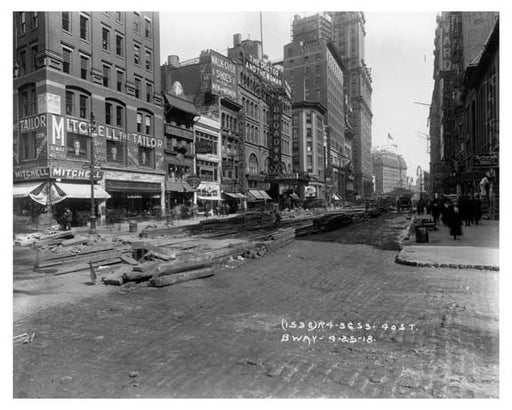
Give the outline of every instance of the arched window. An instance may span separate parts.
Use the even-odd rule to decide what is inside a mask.
[[[252,174],[258,174],[258,161],[256,155],[253,153],[251,153],[249,157],[249,173]]]

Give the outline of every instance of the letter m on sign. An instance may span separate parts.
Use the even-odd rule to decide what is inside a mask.
[[[64,138],[64,118],[62,117],[58,117],[54,115],[52,115],[52,144],[54,145],[58,145],[63,146],[65,145]]]

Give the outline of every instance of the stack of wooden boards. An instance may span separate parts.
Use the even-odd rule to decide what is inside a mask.
[[[113,269],[108,270],[102,279],[105,284],[120,285],[129,282],[137,282],[148,281],[151,286],[159,287],[166,286],[185,281],[214,275],[215,265],[219,264],[225,258],[241,255],[251,248],[253,244],[246,241],[237,241],[229,243],[217,243],[215,248],[204,246],[192,252],[173,253],[168,249],[145,241],[131,243],[132,254],[131,258],[124,257],[126,264]]]

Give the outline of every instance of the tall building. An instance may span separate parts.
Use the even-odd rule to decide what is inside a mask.
[[[88,218],[91,199],[91,180],[93,181],[97,215],[112,220],[125,216],[140,214],[160,214],[164,209],[165,180],[164,173],[163,103],[160,92],[159,49],[159,15],[152,12],[15,12],[14,16],[14,80],[13,84],[14,160],[14,182],[15,212],[39,213],[48,210],[58,216],[67,205],[74,210],[75,224],[85,223]]]
[[[342,61],[345,68],[345,87],[352,113],[349,117],[353,127],[354,136],[352,146],[353,165],[355,174],[354,189],[360,196],[365,197],[371,195],[373,191],[372,180],[372,160],[371,155],[372,119],[373,115],[371,106],[372,84],[371,72],[365,61],[365,38],[366,34],[365,23],[365,17],[363,12],[334,12],[330,14],[332,18],[332,42]]]
[[[326,108],[328,113],[324,116],[327,138],[326,167],[324,171],[324,175],[326,182],[326,197],[328,201],[332,200],[332,195],[340,195],[345,198],[346,192],[346,166],[351,160],[349,155],[351,148],[351,140],[345,138],[345,119],[344,66],[328,37],[330,24],[330,16],[318,14],[302,19],[296,15],[292,24],[292,42],[284,46],[284,73],[292,88],[293,103],[308,102],[318,102]]]
[[[269,191],[275,199],[286,189],[293,189],[297,182],[292,173],[291,136],[291,104],[289,87],[283,78],[282,73],[262,56],[261,41],[241,40],[240,34],[235,34],[232,48],[228,48],[228,57],[211,50],[204,51],[198,58],[180,63],[178,58],[174,56],[162,68],[162,82],[165,89],[177,81],[181,83],[185,91],[194,101],[198,111],[202,115],[219,121],[221,130],[221,154],[222,160],[220,165],[221,189],[225,199],[248,200],[249,204],[260,199],[270,200]]]
[[[498,12],[443,12],[437,18],[437,27],[435,32],[434,69],[434,87],[429,115],[430,121],[430,188],[432,192],[445,193],[460,193],[462,189],[463,170],[467,155],[464,148],[467,135],[464,131],[464,85],[463,81],[464,73],[481,52],[495,24]]]
[[[262,191],[275,181],[272,193],[275,198],[286,190],[295,189],[296,182],[292,173],[291,108],[290,91],[281,71],[273,65],[263,53],[261,41],[248,39],[242,40],[240,34],[234,34],[233,39],[233,47],[228,48],[228,57],[239,64],[239,85],[240,99],[245,115],[245,140],[244,149],[246,169],[246,180],[251,191],[255,189]]]
[[[464,158],[460,175],[460,186],[462,193],[469,194],[480,193],[489,209],[489,216],[493,219],[499,219],[499,136],[500,124],[499,115],[500,109],[499,92],[500,88],[499,67],[499,19],[496,19],[493,29],[477,56],[470,62],[464,74],[463,81],[463,136],[462,149],[464,153]]]
[[[292,132],[293,158],[293,169],[301,173],[307,173],[310,178],[308,185],[303,187],[299,193],[301,199],[325,199],[325,165],[327,144],[325,132],[324,118],[326,114],[326,109],[320,103],[304,101],[298,102],[292,104],[292,120],[293,128]]]
[[[407,166],[403,156],[394,152],[386,150],[380,150],[372,153],[373,173],[375,180],[375,194],[380,195],[385,194],[390,192],[397,188],[407,188],[408,184],[407,170]]]
[[[198,113],[193,104],[184,96],[183,89],[179,82],[175,82],[169,91],[163,92],[164,100],[164,130],[165,140],[164,149],[165,157],[164,164],[166,188],[165,194],[167,215],[176,214],[175,208],[180,209],[182,205],[194,199],[194,188],[189,185],[188,178],[195,174],[195,141],[194,128],[195,122],[199,117]]]
[[[202,116],[220,124],[220,148],[221,162],[216,166],[211,165],[219,172],[221,180],[221,192],[226,193],[244,193],[247,185],[245,178],[245,158],[242,154],[244,147],[243,143],[245,136],[244,114],[239,99],[238,74],[239,67],[234,61],[212,50],[201,51],[200,56],[191,60],[180,62],[179,56],[168,56],[168,62],[161,67],[162,77],[162,86],[164,90],[170,89],[176,81],[180,83],[187,98],[193,101],[198,113]]]

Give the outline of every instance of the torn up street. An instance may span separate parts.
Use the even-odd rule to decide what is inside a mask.
[[[15,247],[14,312],[14,356],[14,396],[55,398],[176,397],[260,397],[279,398],[319,397],[498,398],[498,272],[489,270],[418,267],[394,262],[411,223],[411,214],[392,212],[381,213],[370,209],[284,221],[276,228],[274,220],[248,215],[230,221],[210,220],[191,228],[148,227],[138,235],[116,233],[109,235],[59,237],[60,233],[37,238],[41,248]]]

